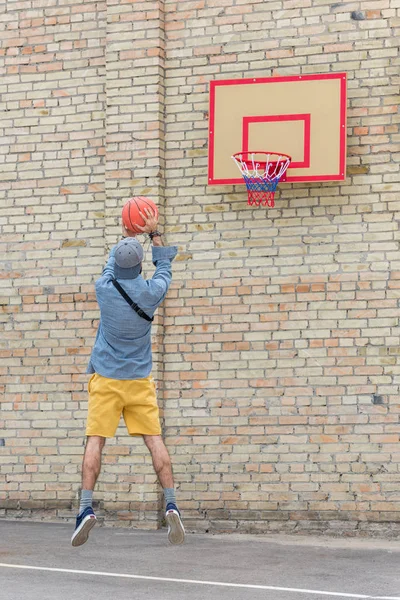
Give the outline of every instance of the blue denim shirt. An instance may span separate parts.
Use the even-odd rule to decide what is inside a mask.
[[[132,309],[115,288],[111,281],[114,275],[115,247],[110,251],[110,256],[101,276],[95,283],[96,295],[100,310],[100,321],[88,368],[86,373],[97,373],[104,377],[121,380],[139,379],[149,377],[152,368],[151,323],[141,317]],[[152,259],[156,269],[152,278],[146,281],[140,274],[136,279],[120,280],[120,284],[131,298],[146,313],[151,317],[164,299],[170,285],[172,277],[171,263],[177,253],[177,247],[156,247],[152,246]]]

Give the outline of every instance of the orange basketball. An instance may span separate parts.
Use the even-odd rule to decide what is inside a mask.
[[[137,196],[139,197],[134,197],[128,200],[124,206],[122,212],[122,217],[123,223],[126,229],[135,233],[143,233],[135,226],[138,225],[143,227],[145,224],[143,219],[140,214],[140,212],[146,214],[144,210],[146,207],[158,216],[158,211],[157,207],[153,201],[147,197]]]

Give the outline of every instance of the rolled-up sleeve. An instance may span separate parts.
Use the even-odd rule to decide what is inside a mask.
[[[166,246],[168,247],[160,246],[152,246],[152,260],[154,265],[157,266],[157,262],[163,260],[168,260],[171,262],[176,256],[179,249],[175,246]]]

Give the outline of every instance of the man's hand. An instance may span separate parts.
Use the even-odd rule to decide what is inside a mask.
[[[136,224],[135,226],[143,233],[147,233],[148,234],[156,231],[158,222],[158,216],[154,213],[148,208],[144,208],[144,213],[139,211],[140,215],[143,219],[145,224],[143,227]]]

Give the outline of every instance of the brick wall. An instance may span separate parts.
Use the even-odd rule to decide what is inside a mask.
[[[7,254],[2,273],[1,361],[2,393],[0,464],[1,515],[41,518],[72,517],[78,492],[86,402],[86,364],[98,322],[92,286],[119,231],[118,216],[124,199],[133,193],[149,195],[157,201],[169,241],[180,246],[174,283],[154,328],[155,373],[158,380],[166,440],[173,459],[180,500],[189,528],[200,530],[282,531],[399,531],[400,433],[399,359],[399,190],[398,69],[399,1],[382,0],[332,4],[324,0],[274,1],[217,0],[66,2],[34,1],[9,3],[2,15],[1,82],[3,136],[0,143],[1,250]],[[348,72],[348,176],[345,182],[284,185],[274,210],[248,208],[243,186],[207,187],[208,83],[210,79],[329,72]],[[160,494],[142,442],[128,438],[123,428],[107,447],[97,497],[101,514],[118,524],[155,527],[159,521]]]

